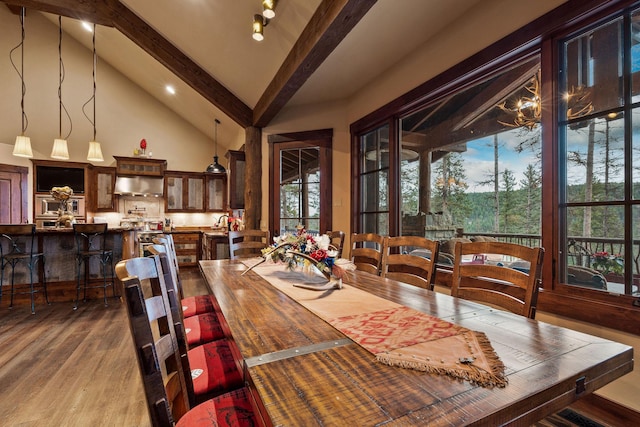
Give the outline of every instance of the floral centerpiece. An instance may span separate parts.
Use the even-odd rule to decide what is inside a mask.
[[[624,270],[624,258],[620,255],[609,254],[608,252],[604,251],[596,252],[592,255],[592,262],[591,266],[603,274],[623,274]]]
[[[338,250],[330,242],[330,238],[327,234],[315,235],[308,233],[303,227],[299,227],[295,233],[285,233],[273,239],[274,243],[270,246],[262,250],[262,255],[265,261],[284,263],[287,269],[292,270],[302,266],[312,266],[325,276],[329,282],[327,287],[342,288],[342,279],[348,271],[355,269],[355,265],[346,259],[338,258]],[[298,285],[304,287],[308,286]]]
[[[61,187],[53,187],[50,191],[51,196],[56,200],[60,202],[60,207],[58,213],[57,225],[62,227],[63,226],[70,227],[74,219],[73,213],[68,210],[68,206],[69,200],[73,195],[73,191],[71,187],[67,186]]]

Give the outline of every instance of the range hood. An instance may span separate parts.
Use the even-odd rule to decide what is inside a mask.
[[[143,196],[148,196],[163,197],[163,177],[141,176],[117,176],[115,186],[114,193],[120,195]]]

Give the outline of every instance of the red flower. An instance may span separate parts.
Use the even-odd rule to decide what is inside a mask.
[[[146,139],[142,139],[140,142],[140,148],[144,150],[147,146]]]
[[[327,255],[326,251],[322,249],[318,249],[310,253],[310,257],[317,261],[321,261],[325,259]]]

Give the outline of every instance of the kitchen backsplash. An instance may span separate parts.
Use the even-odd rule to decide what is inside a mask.
[[[118,202],[118,212],[102,213],[95,215],[101,219],[106,221],[110,227],[120,226],[121,222],[129,218],[135,218],[142,217],[142,219],[164,221],[165,217],[170,219],[174,227],[187,226],[201,226],[205,227],[215,225],[224,213],[175,213],[165,214],[164,209],[164,198],[132,196],[120,196]],[[87,219],[92,222],[92,217]]]

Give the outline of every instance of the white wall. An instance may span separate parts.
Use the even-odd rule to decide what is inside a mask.
[[[174,170],[203,171],[212,160],[214,149],[212,138],[196,129],[99,58],[97,70],[96,116],[97,140],[101,142],[106,166],[116,165],[112,155],[131,156],[142,138],[146,139],[154,158],[167,159],[169,168]],[[25,22],[24,77],[26,86],[25,109],[29,121],[26,135],[30,135],[35,159],[48,159],[54,138],[59,136],[58,91],[58,27],[43,17],[40,13],[28,12]],[[82,106],[92,95],[92,52],[70,37],[64,35],[62,55],[66,72],[62,90],[63,101],[71,116],[72,132],[69,138],[70,161],[86,162],[88,143],[93,137],[93,127],[82,111]],[[11,14],[7,7],[0,7],[0,148],[0,163],[25,164],[10,154],[16,137],[21,131],[20,104],[20,79],[9,60],[9,51],[20,42],[19,16]],[[218,150],[224,166],[224,154],[228,148],[220,140]],[[69,123],[63,114],[63,134],[68,133]],[[85,109],[90,118],[94,115],[91,103]],[[97,35],[97,51],[100,55],[100,26]],[[20,54],[19,50],[13,54],[19,69]],[[86,36],[90,41],[92,35],[87,31]]]

